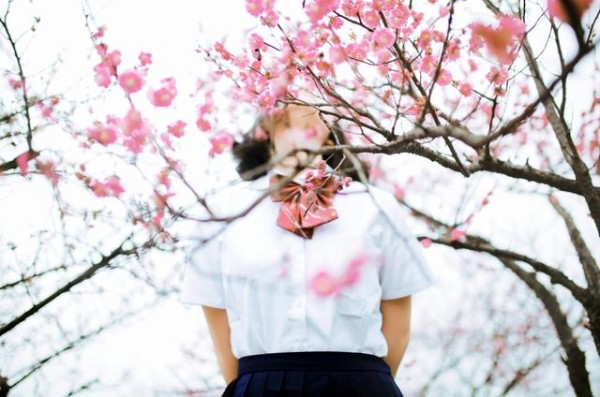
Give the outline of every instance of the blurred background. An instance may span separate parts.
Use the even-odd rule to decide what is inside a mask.
[[[0,260],[0,396],[219,396],[225,386],[218,370],[200,307],[182,305],[178,296],[192,225],[181,213],[204,215],[196,201],[238,177],[226,147],[254,124],[254,108],[231,101],[231,83],[212,74],[222,60],[207,60],[206,50],[221,41],[232,54],[247,50],[250,31],[261,28],[266,41],[282,39],[246,11],[246,0],[216,2],[110,0],[0,1]],[[453,156],[441,138],[420,141],[440,157],[414,148],[401,154],[364,155],[372,166],[371,183],[392,191],[403,204],[414,234],[433,243],[423,249],[436,277],[436,285],[413,298],[412,337],[396,381],[406,396],[551,396],[600,395],[600,359],[589,325],[589,308],[596,308],[596,325],[600,320],[599,292],[588,281],[598,276],[591,270],[600,260],[598,220],[551,132],[553,127],[543,109],[527,117],[522,129],[490,148],[496,159],[514,164],[484,163],[467,177],[449,163]],[[551,82],[575,56],[583,59],[552,95],[565,103],[562,112],[597,193],[600,189],[598,158],[598,56],[594,50],[582,55],[574,30],[564,22],[559,29],[548,22],[546,2],[528,2],[526,16],[518,1],[498,4],[522,13],[543,76]],[[497,106],[499,127],[537,97],[525,55],[512,64],[510,78],[496,86],[484,77],[493,61],[467,56],[480,65],[479,73],[459,66],[453,82],[432,97],[450,125],[453,117],[487,135],[486,115]],[[109,88],[100,85],[98,43],[120,52],[121,71],[140,64],[139,53],[152,54],[145,86],[159,89],[163,78],[174,77],[178,96],[169,107],[149,104],[143,93],[125,95],[114,80]],[[124,117],[133,102],[152,126],[150,135],[140,144],[149,146],[137,152],[130,145],[109,146],[111,132],[103,129],[115,117]],[[473,22],[495,19],[487,1],[457,1],[452,36],[460,38]],[[448,4],[432,1],[420,4],[426,23],[445,34]],[[301,1],[277,2],[281,25],[295,32],[295,20],[306,22]],[[582,19],[584,32],[592,37],[599,4],[593,3]],[[474,102],[459,102],[455,97],[461,81],[472,81]],[[456,139],[461,159],[472,168],[479,161]],[[413,31],[416,58],[425,33]],[[170,128],[178,119],[188,123],[180,136]],[[210,128],[199,122],[205,111]],[[466,63],[468,42],[461,42]],[[473,105],[476,98],[491,105]]]

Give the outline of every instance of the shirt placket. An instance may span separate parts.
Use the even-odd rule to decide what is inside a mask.
[[[307,276],[306,255],[306,242],[304,238],[296,239],[296,244],[294,244],[293,263],[294,268],[292,272],[294,279],[294,296],[290,312],[290,319],[293,323],[293,343],[297,350],[302,351],[306,350],[308,346],[306,342],[307,332],[306,325],[306,280]]]

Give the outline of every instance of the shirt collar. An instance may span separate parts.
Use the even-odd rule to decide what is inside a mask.
[[[269,169],[266,174],[254,180],[249,182],[250,189],[262,191],[268,190],[270,177],[275,174],[285,175],[289,175],[288,171],[278,167],[274,167]],[[343,194],[357,192],[363,192],[368,190],[364,184],[357,180],[353,180],[349,186],[345,187],[336,194]],[[296,175],[292,180],[299,183],[304,183],[307,172],[311,170],[316,171],[311,168],[305,168],[296,174]],[[330,172],[334,169],[326,163],[326,172]]]
[[[304,183],[306,179],[307,173],[311,171],[314,172],[317,170],[309,167],[302,170],[296,174],[292,180],[298,183]],[[279,167],[273,167],[267,171],[267,179],[270,179],[271,176],[275,174],[283,175],[285,176],[290,175],[289,171]],[[332,172],[333,168],[326,163],[326,167],[325,172]]]

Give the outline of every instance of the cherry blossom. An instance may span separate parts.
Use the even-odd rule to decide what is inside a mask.
[[[318,272],[312,276],[309,282],[309,289],[313,291],[317,296],[321,297],[325,297],[330,296],[338,292],[338,283],[337,279],[332,276],[329,272],[323,270]]]
[[[496,58],[502,64],[510,64],[516,56],[516,52],[525,32],[525,25],[518,18],[511,16],[501,16],[498,21],[498,26],[494,28],[480,23],[470,24],[472,32],[470,44],[471,51],[475,51],[484,46],[490,54]]]
[[[117,140],[117,126],[109,124],[104,124],[100,122],[96,121],[92,127],[88,128],[88,137],[93,140],[96,141],[105,146],[115,143]]]
[[[492,83],[496,85],[501,85],[505,83],[507,81],[508,77],[508,70],[504,69],[500,69],[495,66],[491,66],[490,70],[485,77]]]
[[[171,105],[173,101],[177,94],[177,90],[175,80],[172,76],[161,80],[162,86],[156,90],[152,90],[152,89],[148,91],[148,97],[153,105],[159,107],[167,107]]]
[[[52,186],[56,186],[58,184],[59,180],[58,174],[56,172],[56,163],[52,160],[45,160],[35,159],[35,167],[39,170],[41,174],[45,175],[51,182]]]
[[[457,228],[452,228],[450,235],[451,240],[454,241],[461,239],[465,234],[466,233],[462,230]]]
[[[23,80],[10,78],[8,81],[11,88],[15,90],[19,89],[23,87]]]
[[[123,142],[124,146],[132,152],[137,154],[143,150],[143,147],[147,141],[147,138],[150,132],[150,126],[141,116],[140,112],[133,107],[131,107],[126,116],[118,120],[118,123],[124,135]]]
[[[405,191],[402,186],[396,183],[393,185],[394,189],[394,195],[397,200],[401,200],[403,199],[405,195]]]
[[[262,14],[271,10],[274,4],[274,0],[246,0],[246,9],[248,13],[256,17]]]
[[[462,95],[466,97],[469,97],[472,93],[472,88],[471,84],[467,82],[464,82],[459,84],[459,90]]]
[[[25,176],[26,175],[28,170],[29,152],[27,151],[22,153],[16,157],[16,162],[21,174],[21,175]]]
[[[118,50],[114,50],[109,53],[106,54],[103,59],[103,63],[109,67],[116,71],[117,67],[120,65],[122,57],[121,52]]]
[[[184,122],[180,120],[179,120],[175,122],[175,123],[168,126],[168,133],[178,138],[182,137],[185,133],[184,130],[187,124],[187,123]]]
[[[108,66],[103,63],[95,65],[94,70],[96,73],[94,78],[96,83],[100,86],[106,88],[111,84],[111,78],[112,74],[111,70]]]
[[[315,24],[319,22],[325,15],[335,10],[339,7],[339,0],[313,0],[305,6],[305,11],[311,21]]]
[[[420,244],[425,248],[427,248],[431,246],[432,242],[432,240],[428,238],[425,238],[420,240]]]
[[[105,182],[94,180],[90,184],[90,188],[97,197],[101,197],[114,196],[118,197],[125,191],[121,185],[119,176],[114,175],[107,178]]]
[[[145,52],[141,52],[138,57],[139,60],[142,66],[144,66],[148,65],[152,63],[152,54]]]
[[[127,94],[131,94],[137,92],[141,90],[144,84],[144,79],[142,75],[139,71],[133,70],[127,70],[120,75],[118,79],[119,84]]]
[[[391,29],[387,28],[379,28],[373,32],[372,37],[373,43],[376,48],[390,48],[394,44],[395,40],[395,35]]]
[[[234,144],[234,139],[232,135],[227,133],[221,133],[217,135],[210,138],[211,148],[209,151],[209,156],[214,157],[215,155],[223,153],[223,151],[230,148]]]

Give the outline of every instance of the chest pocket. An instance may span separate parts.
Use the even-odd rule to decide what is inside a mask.
[[[314,272],[325,270],[331,273],[340,283],[339,292],[335,298],[338,313],[345,316],[362,317],[375,312],[378,308],[381,295],[381,288],[379,278],[379,267],[380,257],[377,250],[366,236],[368,231],[354,225],[354,227],[342,231],[338,229],[330,234],[323,234],[320,240],[312,242],[314,255],[312,259],[315,263]]]

